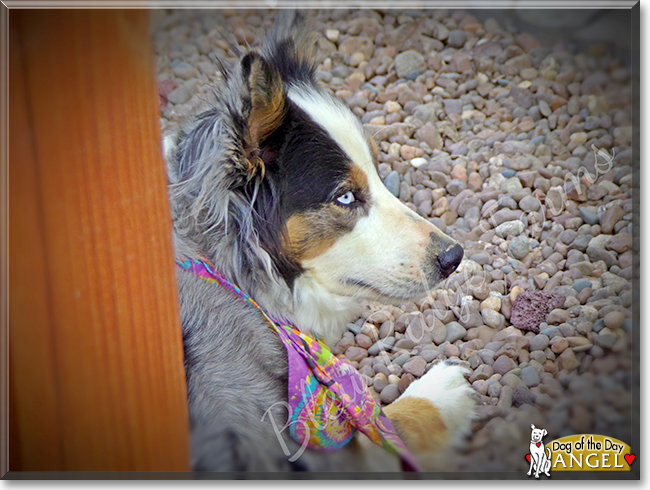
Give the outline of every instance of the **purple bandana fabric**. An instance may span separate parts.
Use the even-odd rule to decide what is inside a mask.
[[[288,401],[290,409],[290,434],[295,441],[311,449],[326,451],[340,449],[352,439],[358,429],[374,443],[399,456],[406,470],[418,472],[418,465],[377,403],[368,390],[362,377],[346,359],[334,356],[326,345],[288,324],[272,321],[256,302],[236,286],[218,274],[206,260],[185,258],[178,266],[204,279],[229,289],[256,309],[267,323],[277,334],[287,350],[288,364]]]

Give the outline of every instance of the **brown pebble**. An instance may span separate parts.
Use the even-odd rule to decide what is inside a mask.
[[[453,168],[451,172],[451,175],[452,179],[458,179],[467,182],[467,172],[466,168],[459,164],[456,164]]]
[[[352,346],[348,348],[345,352],[345,356],[351,361],[359,361],[364,358],[368,357],[368,353],[366,349],[361,348]]]
[[[578,336],[572,336],[566,338],[570,347],[572,348],[574,352],[580,352],[589,350],[593,345],[587,338]]]
[[[557,308],[551,311],[548,315],[546,322],[550,325],[559,325],[563,323],[570,317],[569,313],[565,310]]]
[[[488,386],[485,380],[477,380],[473,382],[472,386],[476,391],[482,395],[486,395]]]
[[[625,319],[625,315],[619,311],[611,311],[605,315],[604,320],[605,326],[611,330],[615,330],[622,327]]]
[[[368,349],[373,343],[373,342],[367,335],[363,334],[357,334],[355,338],[356,342],[358,346],[364,349]]]
[[[402,376],[402,377],[399,382],[397,386],[398,386],[400,393],[404,393],[410,384],[416,379],[412,374],[408,373],[407,373]]]
[[[513,359],[505,355],[500,355],[494,362],[492,366],[494,372],[504,375],[513,369],[517,367],[517,365]]]
[[[460,352],[459,348],[455,345],[451,344],[447,344],[444,348],[444,354],[449,358],[454,357],[458,357],[460,356]]]
[[[548,373],[554,373],[556,370],[556,366],[554,362],[550,360],[546,360],[543,364],[544,371]]]
[[[553,353],[557,354],[561,353],[566,350],[569,346],[569,342],[565,338],[561,337],[555,337],[551,340],[551,344],[550,347]]]
[[[592,296],[592,289],[589,287],[587,287],[578,293],[577,298],[580,302],[580,303],[584,305],[588,299]]]
[[[419,356],[415,356],[407,361],[402,367],[405,373],[409,373],[416,377],[420,377],[424,374],[426,367],[426,362],[423,358]]]
[[[566,349],[558,356],[557,360],[558,366],[561,370],[564,369],[570,372],[576,370],[580,366],[580,362],[576,357],[574,352],[570,349]]]

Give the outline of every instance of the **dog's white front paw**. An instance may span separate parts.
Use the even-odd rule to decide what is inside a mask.
[[[408,387],[402,397],[416,397],[425,398],[432,402],[439,410],[450,435],[456,435],[455,440],[470,432],[471,421],[473,420],[475,403],[472,397],[473,390],[464,376],[471,371],[464,363],[459,363],[444,361],[435,365],[423,376]]]

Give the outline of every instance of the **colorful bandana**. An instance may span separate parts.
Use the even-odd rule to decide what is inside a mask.
[[[209,282],[213,282],[230,290],[250,304],[277,334],[287,350],[288,362],[288,393],[290,424],[290,434],[295,441],[311,449],[322,450],[336,450],[347,444],[358,430],[367,436],[372,442],[402,458],[403,468],[409,471],[419,471],[416,461],[399,437],[392,425],[366,387],[365,381],[357,371],[345,358],[334,356],[325,344],[300,331],[286,322],[275,322],[262,310],[256,302],[235,285],[222,276],[205,260],[187,259],[177,263],[179,267],[196,275]]]

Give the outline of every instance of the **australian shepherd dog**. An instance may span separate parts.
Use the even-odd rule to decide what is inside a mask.
[[[243,53],[237,65],[222,69],[223,76],[207,109],[189,119],[177,134],[166,137],[163,143],[168,169],[176,261],[201,258],[254,301],[268,316],[286,321],[301,331],[332,347],[360,312],[359,299],[370,299],[392,304],[418,299],[457,268],[464,254],[460,245],[409,209],[387,190],[377,173],[377,149],[352,111],[316,83],[312,52],[314,33],[301,13],[282,13],[260,49]],[[346,445],[334,451],[305,450],[295,459],[302,446],[285,430],[288,369],[286,348],[258,311],[228,290],[178,267],[178,280],[191,430],[192,468],[207,471],[399,471],[399,459],[358,433]],[[473,414],[472,391],[465,378],[466,367],[446,361],[435,365],[383,411],[408,449],[416,455],[438,452],[468,432]]]

